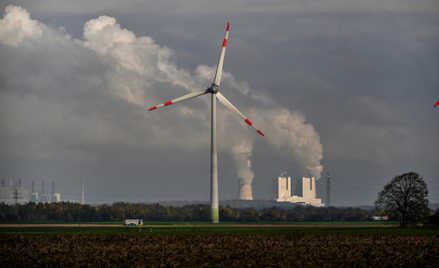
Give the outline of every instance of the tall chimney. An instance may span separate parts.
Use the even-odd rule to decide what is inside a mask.
[[[9,177],[9,186],[12,187],[12,179],[10,174]]]
[[[42,181],[42,195],[44,195],[44,181]]]
[[[18,179],[18,187],[21,187],[21,179]]]
[[[5,187],[5,179],[2,179],[2,187]]]
[[[32,193],[36,192],[34,190],[34,181],[32,181]]]
[[[52,194],[56,193],[55,192],[55,184],[53,180],[52,185]]]
[[[82,173],[81,175],[81,180],[82,192],[82,196],[81,203],[84,204],[84,181]]]

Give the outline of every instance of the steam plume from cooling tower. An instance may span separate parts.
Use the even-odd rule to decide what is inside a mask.
[[[196,85],[203,83],[208,83],[216,69],[205,65],[199,65],[192,75],[183,69],[178,69],[174,62],[169,60],[174,51],[166,47],[160,47],[149,37],[142,37],[138,38],[131,32],[121,28],[114,18],[102,16],[97,19],[87,22],[84,31],[84,46],[103,54],[112,57],[118,62],[120,73],[124,76],[124,70],[135,71],[143,76],[137,81],[133,81],[133,85],[116,88],[116,94],[136,104],[143,99],[143,91],[134,91],[138,86],[143,84],[145,88],[156,81],[170,83],[185,88],[191,92]],[[298,163],[301,169],[300,173],[304,176],[312,176],[319,180],[323,167],[319,164],[322,157],[322,147],[319,140],[319,136],[311,124],[306,124],[303,116],[282,107],[266,96],[249,95],[250,89],[248,83],[236,80],[232,74],[224,71],[223,76],[224,84],[242,94],[252,96],[254,101],[266,104],[269,103],[268,109],[263,113],[259,110],[254,110],[250,118],[261,119],[267,124],[259,128],[268,130],[272,129],[276,130],[267,139],[270,145],[278,151],[282,151],[294,161]],[[238,146],[231,146],[227,149],[233,157],[235,170],[239,181],[239,185],[251,185],[254,175],[251,169],[252,143],[252,138],[242,136],[247,134],[248,129],[236,130],[243,140]],[[183,113],[202,114],[193,107],[181,105],[177,108],[182,109]],[[224,126],[226,117],[218,117],[219,124]],[[180,140],[190,141],[187,136],[183,139],[169,139],[165,142]],[[104,47],[102,43],[102,35],[107,36]],[[144,58],[139,55],[152,55]],[[209,122],[207,115],[204,121]],[[154,55],[161,55],[157,59]],[[247,193],[246,198],[251,198]],[[192,146],[192,142],[186,142]],[[113,46],[117,42],[118,46]],[[149,66],[146,70],[144,66]],[[244,198],[244,194],[239,196]]]
[[[229,153],[233,159],[234,168],[238,178],[239,190],[238,199],[253,200],[251,185],[254,175],[253,171],[251,169],[251,163],[250,158],[252,155],[252,150],[253,148],[251,140],[247,139],[243,139],[236,144],[229,146]]]
[[[315,177],[316,180],[320,179],[323,168],[320,164],[320,160],[322,159],[322,146],[320,142],[320,137],[311,124],[305,122],[305,117],[297,112],[292,112],[284,108],[281,107],[264,111],[263,116],[264,121],[262,124],[261,129],[267,129],[272,131],[267,133],[267,140],[271,147],[284,154],[286,157],[291,158],[295,162],[299,164],[300,172],[301,176]]]

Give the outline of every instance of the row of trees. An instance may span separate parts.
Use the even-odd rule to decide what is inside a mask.
[[[0,205],[0,221],[5,222],[13,222],[22,221],[26,222],[41,221],[89,222],[120,222],[127,218],[137,218],[142,219],[146,222],[150,221],[158,221],[162,222],[167,221],[177,222],[188,221],[209,221],[210,217],[210,209],[209,205],[187,205],[182,207],[164,206],[157,204],[127,203],[121,202],[105,205],[94,206],[68,202],[50,203],[37,203],[31,202],[24,205]],[[328,208],[320,208],[309,206],[298,206],[288,209],[280,208],[275,206],[258,210],[251,208],[235,208],[227,206],[225,207],[220,207],[220,220],[228,222],[286,222],[309,221],[328,221],[329,217],[331,221],[361,221],[370,220],[372,216],[380,215],[377,211],[364,210],[359,208],[341,208],[331,207],[329,212]]]
[[[252,207],[239,208],[228,206],[220,206],[220,220],[228,222],[284,222],[307,221],[361,221],[370,220],[372,216],[383,215],[390,216],[390,219],[398,219],[403,227],[421,222],[425,223],[429,221],[435,225],[439,225],[439,216],[437,211],[435,215],[428,209],[428,189],[420,174],[409,172],[396,177],[390,181],[378,195],[374,211],[357,208],[320,208],[309,206],[282,207],[276,206],[269,208],[256,209]],[[127,218],[135,218],[142,219],[146,222],[151,221],[170,221],[174,222],[185,221],[210,221],[210,206],[205,204],[178,206],[165,206],[157,204],[145,204],[139,203],[135,204],[119,202],[112,205],[93,206],[67,202],[53,203],[37,203],[31,202],[25,205],[16,205],[12,206],[0,204],[0,222],[27,221],[102,222],[119,222]]]

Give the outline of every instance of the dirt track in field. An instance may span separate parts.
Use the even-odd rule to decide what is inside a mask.
[[[249,228],[296,228],[317,227],[322,228],[345,227],[392,227],[399,226],[396,224],[217,224],[213,225],[197,224],[185,224],[187,225],[181,224],[183,225],[160,225],[160,227],[173,227],[177,226],[190,228],[195,226],[204,227],[220,227]],[[61,224],[1,224],[0,227],[4,227],[120,227],[124,225],[120,224]],[[147,227],[152,225],[158,228],[154,223],[149,224],[144,224],[143,227]]]

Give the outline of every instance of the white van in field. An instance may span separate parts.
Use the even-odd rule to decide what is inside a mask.
[[[376,221],[379,221],[388,220],[388,216],[372,216],[372,219]]]
[[[125,219],[123,223],[124,223],[125,226],[138,226],[143,225],[143,219]]]

